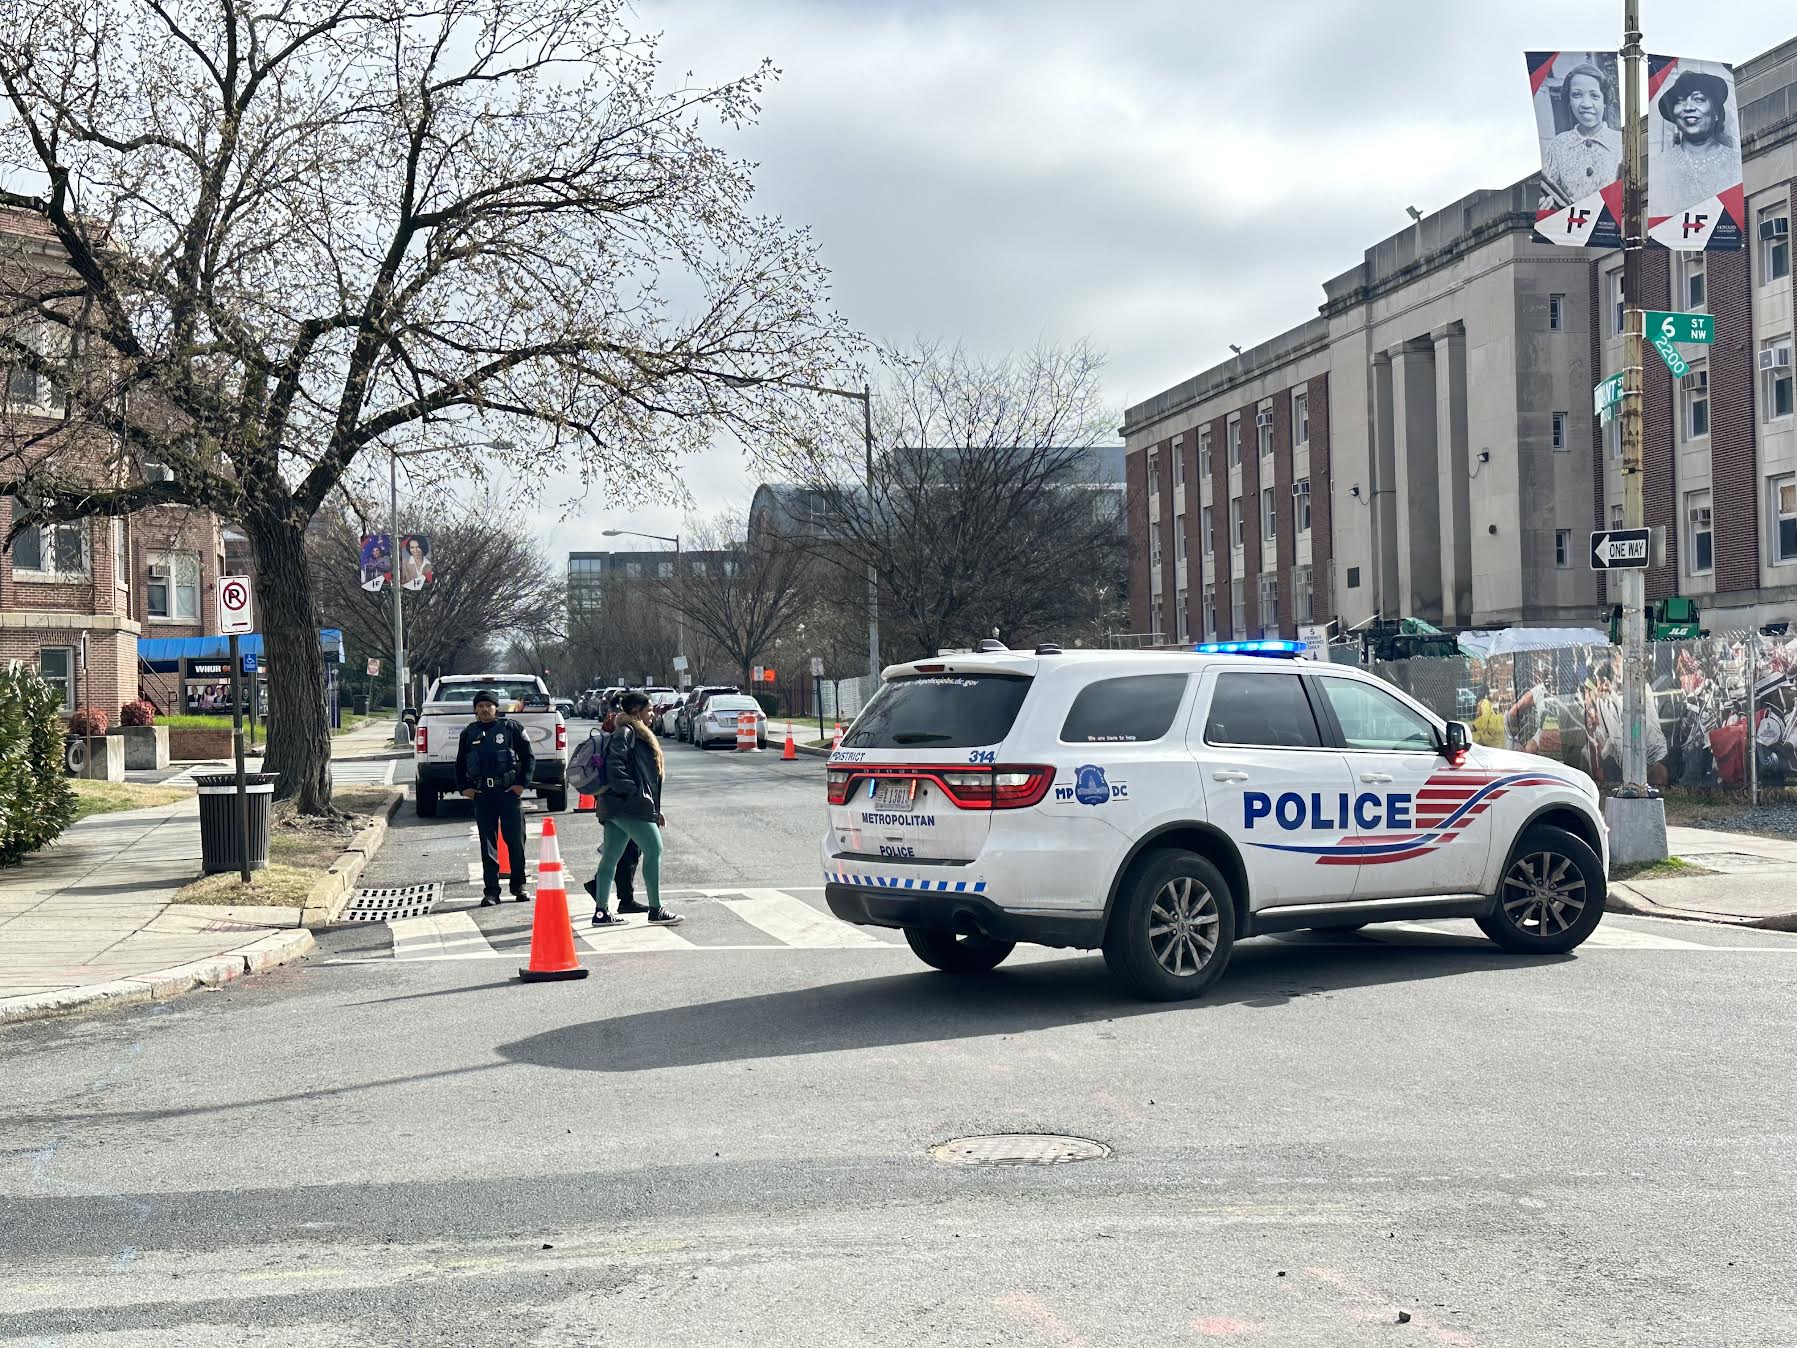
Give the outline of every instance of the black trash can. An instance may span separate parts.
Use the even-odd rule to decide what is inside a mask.
[[[248,813],[247,850],[239,837],[235,772],[196,775],[195,779],[199,798],[203,872],[207,874],[239,870],[246,849],[251,870],[267,866],[269,847],[269,814],[274,786],[279,774],[245,773]]]

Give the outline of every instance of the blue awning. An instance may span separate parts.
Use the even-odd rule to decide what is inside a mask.
[[[138,658],[158,672],[177,672],[183,659],[224,659],[229,657],[230,637],[223,635],[138,639]],[[321,629],[318,635],[327,661],[341,663],[345,655],[341,629]],[[240,654],[259,660],[264,650],[264,637],[258,633],[240,635]]]

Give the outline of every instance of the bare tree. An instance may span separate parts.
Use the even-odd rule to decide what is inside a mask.
[[[1123,580],[1127,547],[1118,493],[1096,448],[1110,440],[1115,419],[1101,401],[1101,358],[1085,344],[1046,346],[992,360],[980,360],[960,349],[922,342],[910,350],[886,352],[886,374],[874,411],[876,438],[872,491],[866,486],[862,451],[850,437],[805,443],[787,461],[812,500],[813,551],[853,579],[878,571],[879,616],[886,653],[895,660],[974,642],[997,629],[1005,638],[1059,636],[1061,627],[1089,618],[1092,603],[1079,590]],[[837,591],[865,615],[865,583]]]
[[[695,527],[689,524],[683,535],[689,546],[672,575],[657,581],[659,592],[670,609],[681,616],[687,629],[712,642],[743,686],[748,686],[753,665],[774,648],[774,642],[792,630],[802,614],[809,561],[805,551],[778,537],[762,535],[751,543],[745,517],[726,511]],[[702,560],[691,557],[692,552],[715,554]]]
[[[430,534],[433,578],[422,589],[405,594],[404,612],[408,665],[419,671],[467,669],[477,655],[522,633],[550,643],[560,636],[565,616],[565,595],[560,578],[533,538],[515,522],[506,499],[487,492],[471,503],[429,510],[420,502],[401,502],[401,524],[410,531]],[[307,534],[307,553],[321,618],[342,629],[353,649],[393,659],[392,593],[361,588],[359,538],[371,529],[367,516],[346,505],[322,511]]]
[[[0,490],[24,503],[11,527],[125,513],[164,503],[200,506],[242,525],[262,576],[261,616],[274,657],[269,765],[303,812],[329,812],[323,674],[304,528],[361,455],[399,443],[511,442],[501,457],[530,472],[569,465],[590,482],[612,464],[661,465],[724,427],[751,439],[788,438],[808,407],[773,381],[808,382],[841,362],[846,336],[824,305],[825,273],[808,236],[751,211],[752,169],[706,141],[706,125],[751,122],[773,67],[713,86],[663,80],[655,40],[631,33],[627,0],[274,0],[49,0],[11,7],[0,43],[0,85],[13,116],[0,133],[0,158],[66,261],[0,308],[0,358],[60,383],[67,423],[25,423],[0,451]],[[64,452],[77,426],[102,431],[115,448],[99,476]]]

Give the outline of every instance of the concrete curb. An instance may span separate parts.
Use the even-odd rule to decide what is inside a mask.
[[[1771,914],[1761,917],[1686,909],[1656,903],[1625,882],[1611,882],[1607,890],[1606,910],[1628,914],[1779,931],[1797,931],[1797,912]]]
[[[203,986],[213,987],[296,960],[308,955],[316,944],[310,931],[300,929],[267,933],[244,947],[202,960],[125,979],[47,993],[0,999],[0,1025],[53,1017],[83,1011],[166,1000]]]
[[[392,818],[406,796],[402,787],[392,791],[385,809],[370,825],[357,833],[327,872],[308,892],[300,913],[300,926],[308,928],[319,928],[332,925],[339,919],[362,872],[384,842]]]

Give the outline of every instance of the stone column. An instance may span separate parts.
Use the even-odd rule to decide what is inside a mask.
[[[1448,625],[1470,623],[1473,609],[1472,584],[1470,500],[1471,484],[1468,445],[1466,349],[1464,325],[1457,321],[1432,332],[1436,378],[1436,436],[1439,452],[1439,530],[1441,565],[1441,596],[1443,619]]]
[[[1372,357],[1373,446],[1369,458],[1369,479],[1363,488],[1370,515],[1373,608],[1384,618],[1400,617],[1398,511],[1396,494],[1393,369],[1390,354],[1378,351]]]
[[[1440,477],[1437,443],[1435,348],[1427,340],[1407,343],[1391,351],[1396,505],[1398,540],[1398,612],[1387,616],[1415,616],[1436,624],[1443,620],[1440,508]]]

